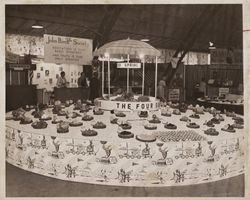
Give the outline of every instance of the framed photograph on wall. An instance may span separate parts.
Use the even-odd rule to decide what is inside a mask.
[[[49,76],[49,70],[45,70],[45,76]]]
[[[43,67],[40,67],[40,71],[43,71]]]
[[[37,79],[41,78],[40,77],[40,73],[37,73]]]

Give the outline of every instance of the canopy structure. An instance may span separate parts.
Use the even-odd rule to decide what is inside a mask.
[[[108,43],[104,45],[94,52],[95,57],[96,56],[99,56],[107,54],[111,55],[120,54],[138,55],[138,56],[142,55],[153,56],[160,56],[160,51],[156,49],[147,43],[141,41],[129,39],[125,39],[123,40],[119,40]]]
[[[155,98],[157,94],[157,66],[158,68],[157,57],[161,54],[159,50],[156,49],[152,46],[147,43],[141,41],[128,39],[123,39],[125,40],[121,40],[113,41],[104,45],[98,49],[94,52],[94,56],[103,56],[108,57],[108,93],[110,96],[110,58],[112,58],[112,55],[127,55],[127,62],[129,62],[129,55],[138,56],[143,62],[142,84],[142,95],[144,95],[144,85],[145,63],[145,56],[150,56],[155,57],[155,68],[156,66],[155,73]],[[102,94],[104,94],[104,61],[102,61]],[[127,68],[127,93],[129,90],[129,68]]]

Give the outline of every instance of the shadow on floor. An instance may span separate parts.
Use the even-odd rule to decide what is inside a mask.
[[[140,187],[126,187],[106,186],[71,182],[54,179],[23,170],[6,163],[6,196],[9,197],[186,197],[240,197],[244,196],[244,175],[242,175],[224,180],[210,183],[188,186],[164,187],[160,188]]]

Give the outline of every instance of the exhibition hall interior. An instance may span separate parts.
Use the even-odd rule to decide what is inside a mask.
[[[6,90],[5,129],[6,197],[13,197],[241,197],[245,196],[246,144],[244,121],[243,38],[242,5],[238,4],[126,4],[77,4],[73,5],[63,4],[10,4],[5,6],[5,86]]]

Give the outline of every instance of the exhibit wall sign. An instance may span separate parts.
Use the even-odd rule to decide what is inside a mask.
[[[243,62],[243,54],[242,50],[236,49],[213,49],[215,50],[211,50],[211,64],[242,64]]]
[[[92,40],[88,39],[77,38],[60,36],[53,35],[49,35],[45,34],[44,37],[44,56],[45,62],[50,63],[57,63],[82,65],[86,65],[91,64],[92,58]]]

